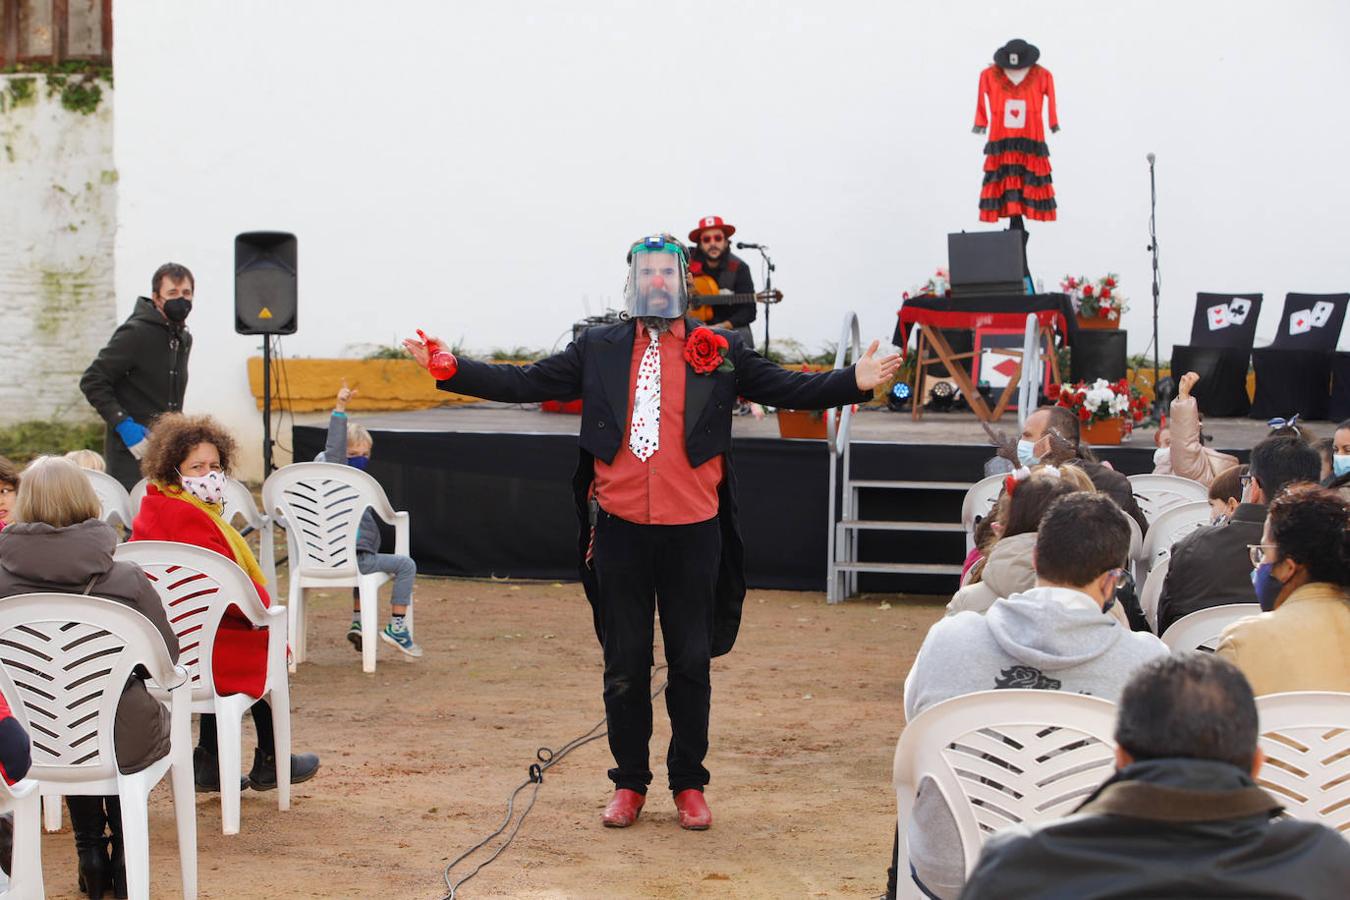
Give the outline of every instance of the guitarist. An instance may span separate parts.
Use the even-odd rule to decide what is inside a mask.
[[[750,268],[745,262],[730,251],[729,239],[735,232],[735,226],[725,223],[720,216],[708,216],[701,219],[698,225],[688,236],[693,247],[690,257],[690,270],[694,273],[695,293],[720,293],[753,294],[755,290]],[[758,315],[755,302],[735,305],[713,304],[709,307],[693,307],[692,311],[696,316],[701,309],[711,309],[711,315],[707,320],[709,326],[737,331],[747,347],[755,347],[750,325]],[[699,273],[711,278],[698,278]],[[711,286],[714,280],[716,285],[716,292]]]

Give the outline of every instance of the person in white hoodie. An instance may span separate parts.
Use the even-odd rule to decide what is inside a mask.
[[[1002,688],[1029,688],[1073,691],[1116,701],[1129,677],[1143,664],[1167,654],[1166,646],[1152,634],[1131,632],[1106,612],[1124,575],[1131,534],[1121,510],[1106,495],[1075,492],[1053,501],[1041,521],[1034,548],[1035,588],[998,600],[983,614],[967,611],[942,619],[929,630],[905,682],[904,709],[907,722],[938,702],[973,692]],[[952,815],[934,786],[926,781],[920,785],[908,836],[913,878],[929,896],[958,897],[965,880],[962,849]]]

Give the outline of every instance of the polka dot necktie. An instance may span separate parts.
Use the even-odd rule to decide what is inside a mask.
[[[629,450],[641,461],[645,462],[657,451],[659,433],[661,377],[659,345],[660,332],[650,332],[650,342],[644,353],[639,365],[634,397],[633,410],[629,439]]]

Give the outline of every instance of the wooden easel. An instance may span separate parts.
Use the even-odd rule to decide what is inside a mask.
[[[975,359],[974,351],[955,354],[940,329],[920,325],[916,349],[917,356],[911,402],[913,421],[921,418],[925,399],[921,393],[926,364],[942,363],[959,388],[972,411],[981,421],[994,422],[999,420],[1016,395],[1021,376],[1022,363],[1020,350],[1009,348],[1000,352],[1017,358],[1017,368],[1002,391],[992,412],[970,377],[969,373],[957,362]],[[1056,383],[1062,382],[1056,354],[1053,328],[1040,324],[1038,328],[1038,339],[1045,340],[1053,378]],[[937,355],[926,355],[929,348]]]

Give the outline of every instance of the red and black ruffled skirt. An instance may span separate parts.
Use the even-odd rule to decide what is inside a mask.
[[[1055,221],[1057,204],[1054,195],[1048,147],[1046,143],[1025,138],[1006,138],[1001,140],[986,142],[984,176],[979,205],[981,221],[996,222],[1001,218],[1017,216],[1043,221]]]

